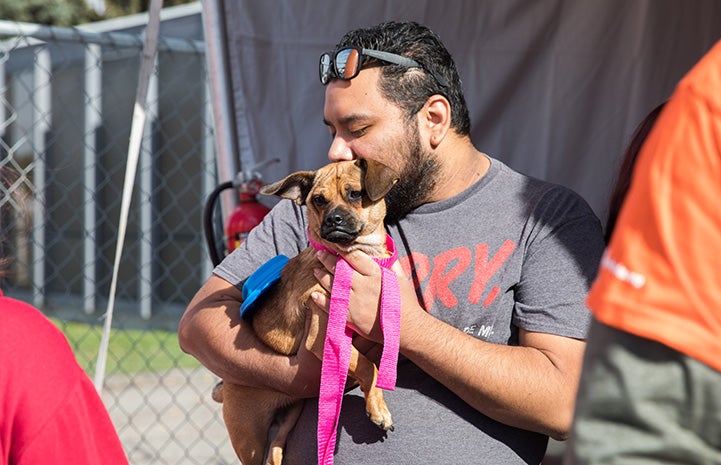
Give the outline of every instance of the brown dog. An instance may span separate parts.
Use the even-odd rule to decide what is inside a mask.
[[[398,179],[396,173],[382,164],[368,160],[334,162],[314,172],[296,172],[282,180],[264,187],[260,193],[291,199],[300,205],[307,205],[308,232],[313,240],[339,252],[347,252],[358,249],[374,257],[386,257],[385,204],[383,198]],[[288,355],[295,354],[302,343],[322,361],[328,315],[313,303],[310,296],[315,290],[327,294],[313,275],[313,268],[322,267],[313,248],[309,246],[282,269],[280,281],[263,296],[252,319],[253,328],[260,339],[277,352]],[[252,465],[265,463],[280,465],[286,440],[302,410],[302,401],[279,392],[248,387],[225,382],[214,390],[213,398],[223,403],[223,414],[233,447],[243,465]],[[365,395],[367,413],[371,421],[384,430],[392,429],[392,420],[380,389],[375,386],[377,367],[353,347],[348,375],[359,383]],[[311,327],[306,340],[302,341],[307,312],[311,312]]]

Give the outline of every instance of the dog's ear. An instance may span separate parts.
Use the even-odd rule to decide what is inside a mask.
[[[260,193],[266,195],[276,195],[282,198],[293,200],[297,205],[303,205],[312,187],[316,173],[312,171],[301,171],[293,173],[281,180],[264,186],[260,189]]]
[[[394,170],[379,162],[367,159],[359,159],[357,162],[363,171],[363,184],[367,195],[374,202],[385,196],[388,192],[399,179],[399,175]]]

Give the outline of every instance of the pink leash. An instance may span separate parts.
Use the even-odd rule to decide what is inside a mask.
[[[318,415],[318,465],[332,465],[340,411],[349,366],[353,331],[346,325],[353,269],[344,259],[340,258],[337,262],[331,295],[328,326],[326,335],[322,365]],[[390,268],[398,257],[395,245],[391,237],[387,235],[386,246],[392,257],[373,260],[380,264],[382,275],[380,321],[384,337],[383,349],[378,371],[376,386],[389,391],[395,389],[400,333],[400,292],[396,275]],[[326,247],[310,239],[310,243],[315,249],[336,253]]]

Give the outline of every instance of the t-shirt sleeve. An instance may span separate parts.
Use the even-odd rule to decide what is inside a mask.
[[[536,205],[529,224],[530,232],[526,237],[524,248],[525,257],[520,281],[516,290],[516,307],[514,311],[514,324],[528,331],[549,333],[576,338],[585,338],[590,322],[590,312],[585,302],[588,291],[596,275],[600,258],[604,249],[602,230],[600,222],[586,202],[574,192],[560,186],[556,186],[543,195]]]
[[[297,205],[289,200],[281,200],[265,217],[262,222],[251,231],[245,241],[234,251],[226,257],[213,271],[215,275],[241,288],[244,280],[264,263],[277,255],[295,256],[308,246],[307,233],[307,225],[305,217],[305,208]]]

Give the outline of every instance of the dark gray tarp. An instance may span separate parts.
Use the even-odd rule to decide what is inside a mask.
[[[443,40],[455,58],[464,86],[472,121],[472,137],[478,149],[500,159],[519,171],[568,186],[582,194],[602,218],[622,153],[634,129],[647,112],[670,95],[676,83],[721,36],[721,2],[714,0],[370,0],[357,2],[333,0],[208,0],[206,7],[220,8],[230,83],[231,114],[242,160],[260,161],[279,156],[282,162],[263,170],[264,180],[275,180],[294,170],[312,169],[324,164],[331,137],[322,122],[323,89],[317,78],[318,56],[332,48],[345,31],[387,20],[413,20],[429,25]]]

